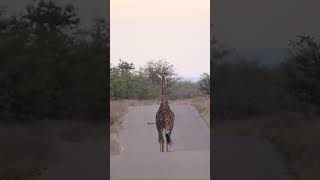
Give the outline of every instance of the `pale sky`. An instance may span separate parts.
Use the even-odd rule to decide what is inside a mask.
[[[138,67],[144,66],[148,60],[152,60],[165,59],[175,66],[176,72],[181,76],[197,76],[205,72],[210,74],[210,0],[111,0],[110,5],[110,48],[111,62],[113,65],[117,64],[119,59],[134,63]]]

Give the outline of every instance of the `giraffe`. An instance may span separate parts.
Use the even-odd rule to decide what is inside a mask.
[[[166,150],[168,153],[168,145],[172,145],[172,142],[170,137],[174,124],[175,117],[173,112],[171,111],[168,100],[167,93],[167,83],[166,76],[162,75],[161,77],[162,95],[162,100],[159,108],[156,114],[156,125],[158,132],[158,141],[160,145],[160,152],[164,152],[164,139],[163,134],[165,131],[166,143]]]

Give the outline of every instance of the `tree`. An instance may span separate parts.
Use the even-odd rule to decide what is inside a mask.
[[[108,35],[109,30],[108,27],[106,20],[102,19],[94,19],[93,21],[94,23],[91,29],[90,30],[93,43],[92,43],[94,48],[98,50],[104,51],[108,51],[109,36]]]
[[[129,63],[120,59],[119,62],[118,66],[117,64],[118,69],[122,72],[130,72],[134,70],[135,68],[133,63]]]
[[[298,36],[298,41],[291,41],[290,46],[292,49],[292,55],[286,64],[287,70],[288,83],[287,86],[289,93],[296,97],[299,100],[304,103],[307,103],[313,105],[320,106],[320,41],[310,36]]]
[[[210,75],[206,73],[204,73],[201,75],[201,79],[199,83],[199,87],[202,92],[208,95],[210,95]]]
[[[160,80],[159,76],[163,76],[169,79],[176,75],[175,73],[174,66],[168,62],[164,60],[159,60],[157,61],[148,61],[144,69],[149,78],[155,83],[159,83],[161,82],[161,78]]]
[[[219,67],[222,62],[223,65],[223,61],[222,61],[224,57],[232,52],[232,50],[230,49],[225,47],[224,44],[217,40],[215,36],[213,35],[210,44],[211,42],[211,49],[210,56],[211,60],[210,61],[210,65],[213,67],[214,79],[211,80],[213,81],[209,81],[214,89],[216,89],[215,85],[216,81],[216,72],[218,71],[217,69],[221,67]],[[215,90],[214,91],[215,93]]]
[[[41,0],[37,0],[27,6],[26,10],[18,15],[11,18],[4,18],[0,17],[0,52],[0,115],[1,119],[11,119],[22,120],[52,118],[67,118],[75,112],[79,112],[90,113],[96,115],[101,115],[99,119],[104,119],[105,115],[106,91],[106,84],[100,83],[105,81],[107,73],[105,66],[108,55],[104,41],[109,38],[105,30],[103,21],[95,22],[91,28],[92,31],[86,32],[80,36],[86,38],[76,38],[74,33],[81,30],[78,26],[79,19],[75,10],[72,5],[59,6],[52,1]],[[90,119],[98,119],[94,117]]]
[[[228,49],[219,41],[217,39],[214,34],[213,36],[212,34],[212,39],[210,40],[211,46],[211,50],[210,54],[211,58],[211,63],[214,64],[215,64],[220,60],[226,55],[230,52],[230,49]]]
[[[129,99],[132,95],[136,88],[133,84],[134,82],[134,73],[133,71],[135,68],[133,63],[129,63],[125,61],[121,60],[119,60],[119,62],[117,66],[111,68],[110,71],[110,83],[111,97],[115,98],[116,99]]]
[[[29,23],[31,28],[35,31],[39,33],[44,32],[58,31],[62,32],[66,28],[76,28],[80,20],[76,13],[73,5],[69,4],[63,7],[59,6],[54,2],[50,0],[34,0],[33,3],[27,6],[26,13],[21,17]]]

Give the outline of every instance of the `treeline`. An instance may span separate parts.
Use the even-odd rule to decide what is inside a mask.
[[[243,58],[225,61],[224,57],[228,54],[234,53],[234,51],[229,51],[225,48],[219,48],[213,49],[217,52],[212,63],[214,72],[213,81],[213,92],[214,96],[213,107],[215,115],[222,117],[239,116],[246,116],[275,113],[281,111],[286,111],[319,112],[320,100],[320,41],[309,36],[298,36],[298,39],[290,42],[291,54],[279,65],[272,67],[265,66],[258,62]]]
[[[79,23],[80,19],[75,9],[72,5],[59,6],[52,1],[38,0],[30,4],[17,15],[9,15],[3,9],[0,13],[0,120],[19,120],[23,121],[33,119],[79,117],[84,117],[84,113],[94,119],[100,119],[105,120],[106,115],[107,87],[106,79],[107,75],[107,63],[109,56],[108,52],[109,41],[107,25],[106,21],[102,19],[95,19],[89,28],[81,28]]]
[[[137,70],[133,63],[129,63],[125,61],[120,60],[117,65],[111,65],[110,72],[110,95],[111,99],[115,100],[124,99],[137,99],[141,100],[150,99],[161,99],[161,86],[160,82],[154,80],[151,76],[154,76],[149,72],[151,71],[155,72],[155,69],[160,69],[164,67],[170,67],[170,63],[169,65],[168,62],[160,61],[155,62],[151,61],[149,62],[143,67]],[[180,78],[171,77],[168,81],[168,94],[169,98],[173,100],[178,99],[183,99],[196,97],[198,96],[209,95],[210,91],[210,75],[204,73],[200,81],[196,83],[181,80]]]

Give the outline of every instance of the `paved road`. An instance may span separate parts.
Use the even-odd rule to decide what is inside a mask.
[[[121,131],[120,138],[124,148],[120,155],[115,156],[111,156],[110,166],[111,179],[116,180],[146,180],[185,179],[202,180],[209,179],[210,175],[210,134],[208,128],[197,112],[192,106],[181,105],[171,106],[176,116],[175,128],[172,133],[172,138],[174,144],[169,153],[160,153],[155,124],[148,125],[147,122],[155,122],[155,116],[158,106],[143,106],[131,107],[124,123],[124,129]],[[286,169],[279,154],[275,150],[273,145],[262,140],[248,137],[223,137],[215,136],[212,140],[211,147],[214,151],[211,155],[213,159],[213,174],[210,176],[215,180],[292,180],[286,173]],[[60,152],[61,156],[57,163],[50,165],[48,171],[39,179],[48,180],[68,180],[72,179],[79,180],[103,180],[108,179],[105,168],[107,167],[107,158],[104,158],[107,147],[104,141],[89,141],[77,143],[64,142],[60,144]]]
[[[69,142],[62,142],[59,147],[59,157],[56,163],[50,164],[47,171],[38,179],[40,180],[106,180],[108,175],[106,169],[108,167],[108,163],[106,155],[107,147],[105,141],[88,141],[86,142],[73,143]]]
[[[158,106],[141,106],[131,107],[124,123],[124,128],[120,134],[120,142],[124,145],[124,149],[119,156],[111,156],[111,179],[118,180],[141,179],[164,179],[185,179],[202,180],[210,178],[210,134],[209,129],[205,123],[201,118],[194,107],[186,105],[176,105],[171,107],[176,116],[175,127],[172,133],[173,146],[168,153],[159,153],[158,135],[155,124],[146,124],[155,121],[155,116]]]
[[[290,180],[294,179],[288,172],[280,155],[276,150],[274,146],[268,142],[263,140],[251,137],[235,137],[217,136],[213,138],[213,164],[213,172],[212,176],[214,180]]]
[[[210,133],[208,128],[195,109],[191,106],[176,105],[172,107],[176,117],[175,129],[172,133],[174,145],[170,153],[159,153],[159,146],[157,140],[157,133],[155,125],[148,125],[147,122],[154,122],[158,106],[145,106],[133,107],[130,109],[120,135],[120,139],[124,146],[124,151],[118,156],[111,156],[111,179],[118,180],[141,179],[190,179],[197,180],[210,178]],[[237,137],[215,136],[211,142],[211,148],[213,148],[213,154],[211,154],[213,161],[212,165],[213,173],[211,176],[213,180],[290,180],[295,179],[289,176],[283,162],[282,158],[273,145],[266,141],[251,137]]]

